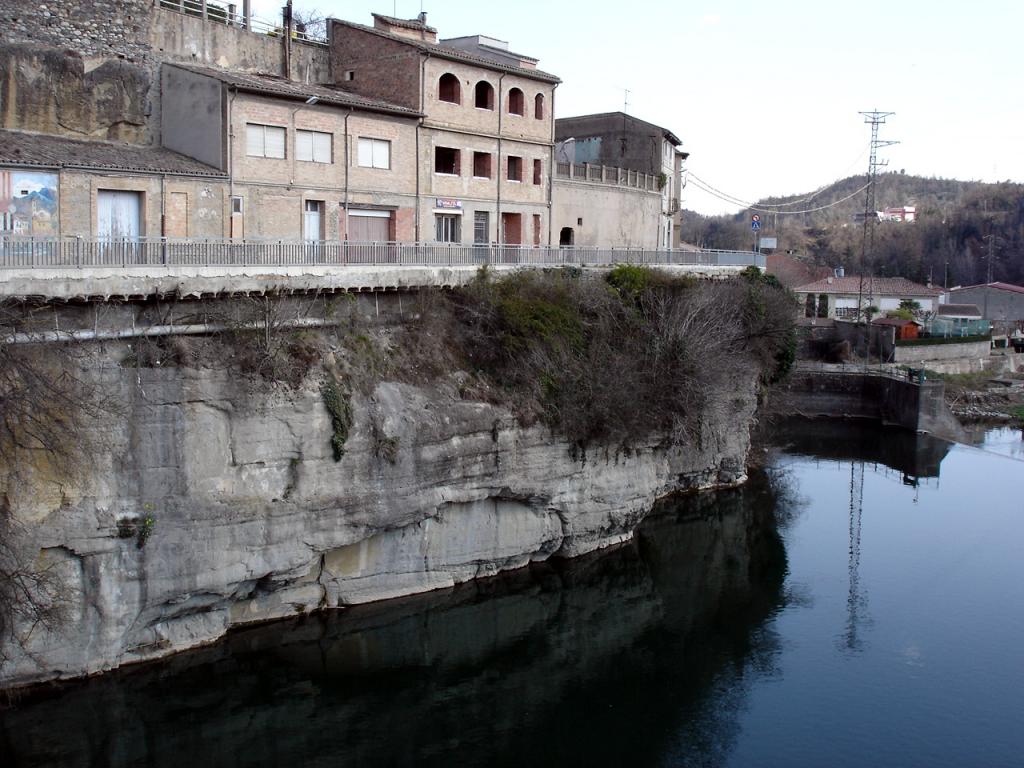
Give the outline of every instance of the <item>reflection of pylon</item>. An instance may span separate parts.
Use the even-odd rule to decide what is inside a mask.
[[[844,636],[846,649],[858,651],[861,645],[858,635],[859,626],[866,601],[861,593],[859,581],[859,570],[864,479],[864,463],[851,462],[849,522],[849,550],[848,569],[849,589],[847,603],[848,613],[846,631]]]
[[[865,123],[871,124],[871,139],[867,189],[866,193],[862,239],[862,247],[857,316],[858,323],[865,306],[863,302],[865,271],[869,276],[868,295],[870,304],[873,296],[873,284],[870,280],[873,275],[873,268],[870,262],[874,251],[874,226],[877,222],[876,191],[876,180],[878,169],[887,166],[888,161],[878,161],[877,152],[879,148],[896,144],[896,141],[881,141],[878,137],[880,125],[885,123],[887,117],[896,114],[892,112],[870,111],[858,113],[865,116]]]

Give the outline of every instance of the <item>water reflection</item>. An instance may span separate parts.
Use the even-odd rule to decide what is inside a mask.
[[[774,446],[787,453],[827,460],[865,462],[871,464],[880,463],[904,475],[904,483],[915,486],[920,479],[939,478],[941,463],[950,451],[952,443],[926,434],[918,434],[898,428],[882,428],[872,423],[802,419],[793,419],[783,423],[771,425],[771,441]]]
[[[31,701],[3,715],[2,739],[8,765],[370,765],[480,765],[549,764],[561,759],[576,764],[657,764],[667,752],[703,763],[727,752],[734,740],[745,684],[723,684],[738,669],[770,671],[777,642],[763,624],[781,605],[786,560],[773,515],[776,491],[763,474],[743,490],[689,497],[666,504],[641,529],[634,543],[599,557],[541,565],[510,576],[441,593],[306,619],[286,628],[276,624],[232,634],[226,642],[152,666],[120,672]]]
[[[972,444],[986,451],[1010,457],[1024,462],[1024,430],[1016,427],[994,427],[990,425],[975,425],[967,429],[968,436]]]

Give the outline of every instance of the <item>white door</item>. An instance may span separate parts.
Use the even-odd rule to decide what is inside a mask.
[[[320,241],[323,239],[322,232],[322,219],[323,201],[306,200],[304,207],[304,240],[309,241]]]
[[[97,234],[99,238],[110,240],[136,240],[141,232],[141,192],[99,190],[97,198]]]

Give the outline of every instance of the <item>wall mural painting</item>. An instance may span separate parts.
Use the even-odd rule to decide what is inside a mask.
[[[58,174],[52,173],[29,172],[0,170],[0,234],[7,235],[42,236],[55,236],[59,233],[57,197]]]

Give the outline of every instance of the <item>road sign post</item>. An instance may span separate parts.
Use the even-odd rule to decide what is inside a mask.
[[[759,214],[756,213],[751,215],[751,228],[753,233],[754,239],[753,249],[755,253],[759,253],[758,234],[761,228],[761,222]]]

